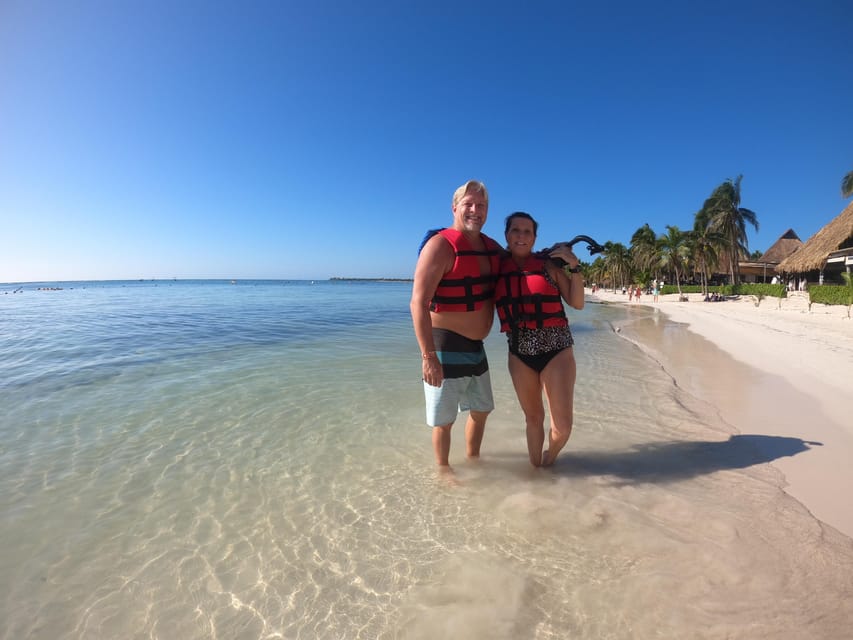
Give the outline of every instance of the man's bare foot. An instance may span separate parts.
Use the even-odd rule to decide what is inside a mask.
[[[553,464],[553,460],[549,460],[549,450],[545,450],[542,455],[541,462],[541,466],[545,467],[550,466]]]

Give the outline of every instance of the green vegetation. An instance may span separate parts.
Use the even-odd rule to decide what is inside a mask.
[[[779,284],[745,283],[738,285],[721,285],[710,288],[709,292],[724,296],[744,296],[751,295],[761,299],[765,297],[787,298],[787,291],[785,285]],[[666,285],[661,290],[661,295],[677,293],[697,293],[704,294],[706,291],[701,285],[683,285],[679,289],[672,285]]]
[[[851,316],[851,307],[853,307],[853,276],[847,272],[841,274],[846,284],[842,286],[836,285],[813,285],[809,287],[809,302],[810,308],[813,303],[832,305],[846,305],[849,319]]]
[[[841,273],[846,285],[809,285],[809,307],[813,304],[840,305],[847,306],[849,318],[853,309],[853,276],[849,273]],[[782,284],[745,283],[738,285],[722,285],[711,287],[709,293],[716,293],[724,297],[739,296],[754,296],[756,300],[756,306],[765,298],[778,298],[781,304],[781,299],[787,298],[787,288]],[[676,294],[706,294],[705,289],[699,285],[683,285],[679,288],[673,285],[667,285],[661,288],[661,295]]]
[[[833,305],[847,305],[851,304],[849,287],[836,285],[812,285],[809,289],[809,293],[810,303]]]
[[[668,295],[677,293],[682,294],[691,294],[704,293],[704,289],[699,285],[683,285],[679,287],[672,285],[664,285],[660,290],[660,295]]]

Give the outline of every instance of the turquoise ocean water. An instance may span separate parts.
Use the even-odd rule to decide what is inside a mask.
[[[0,639],[195,638],[843,638],[853,622],[853,543],[824,525],[782,490],[784,480],[767,461],[804,451],[803,442],[738,434],[708,406],[682,389],[656,361],[611,330],[614,323],[642,310],[593,304],[571,315],[578,363],[575,432],[558,465],[549,471],[529,469],[522,421],[506,370],[504,341],[496,332],[486,340],[498,408],[489,419],[481,462],[464,462],[459,419],[451,454],[457,483],[436,475],[423,409],[419,354],[407,312],[411,283],[342,281],[157,282],[0,284]],[[661,321],[659,331],[679,330]]]

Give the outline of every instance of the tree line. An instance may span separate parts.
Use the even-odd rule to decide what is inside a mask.
[[[585,268],[585,275],[590,282],[609,283],[614,287],[637,285],[646,289],[654,279],[674,283],[680,292],[680,283],[688,279],[697,279],[706,291],[712,274],[728,272],[731,284],[740,283],[739,261],[749,255],[746,225],[759,229],[757,213],[741,205],[741,175],[720,184],[705,201],[695,215],[692,229],[684,230],[675,225],[667,225],[665,233],[658,234],[646,223],[633,233],[630,246],[615,242],[605,242],[603,255]],[[761,254],[752,254],[756,259]]]
[[[727,273],[730,284],[741,284],[739,262],[744,259],[759,260],[762,254],[758,251],[749,254],[747,231],[747,224],[759,230],[757,213],[741,206],[741,184],[743,176],[728,179],[713,190],[695,215],[692,229],[682,231],[677,225],[666,225],[666,233],[657,234],[647,223],[633,233],[630,246],[609,241],[604,244],[604,252],[590,265],[582,265],[587,282],[608,283],[613,287],[638,286],[647,288],[653,280],[674,282],[680,294],[682,281],[697,280],[707,294],[711,275]],[[853,196],[853,170],[844,176],[841,183],[842,198]]]

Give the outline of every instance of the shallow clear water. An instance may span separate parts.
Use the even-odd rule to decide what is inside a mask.
[[[408,314],[408,282],[149,282],[63,284],[60,291],[0,289],[0,638],[648,638],[843,638],[853,620],[853,542],[819,522],[782,490],[784,479],[766,462],[808,450],[800,440],[735,434],[710,407],[678,386],[658,363],[610,329],[628,310],[592,304],[572,317],[578,362],[575,432],[558,464],[548,471],[529,469],[522,421],[505,367],[505,347],[499,333],[486,340],[498,408],[489,420],[481,462],[464,462],[460,419],[451,453],[457,483],[436,476],[423,409],[419,357]]]

